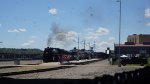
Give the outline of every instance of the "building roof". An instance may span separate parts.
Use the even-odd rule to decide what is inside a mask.
[[[132,34],[135,35],[150,35],[150,34]]]
[[[129,45],[121,44],[120,43],[120,47],[150,47],[150,45],[145,45],[141,44]],[[115,47],[118,47],[119,45],[119,44],[114,44]]]

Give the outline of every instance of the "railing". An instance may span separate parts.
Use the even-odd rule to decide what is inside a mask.
[[[150,84],[150,66],[147,66],[147,67],[139,69],[132,71],[124,72],[120,73],[116,73],[114,76],[108,75],[104,75],[101,77],[96,77],[95,80],[95,84]]]
[[[0,61],[7,61],[20,60],[41,60],[42,58],[42,56],[40,55],[34,55],[36,56],[30,55],[0,55]]]

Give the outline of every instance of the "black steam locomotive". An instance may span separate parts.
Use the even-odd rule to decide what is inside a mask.
[[[56,48],[52,48],[46,47],[48,48],[45,48],[43,56],[43,62],[56,62],[61,61],[64,60],[62,61],[69,60],[70,60],[72,56],[72,53],[63,49]]]

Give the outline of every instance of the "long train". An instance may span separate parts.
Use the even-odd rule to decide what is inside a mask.
[[[45,48],[43,56],[43,62],[60,62],[64,61],[77,60],[86,59],[95,58],[92,56],[94,56],[93,52],[90,51],[80,50],[79,51],[76,49],[68,51],[63,49],[57,48],[52,48],[46,47],[48,48]]]
[[[59,62],[63,61],[78,60],[84,59],[99,58],[105,58],[103,59],[108,58],[107,54],[103,53],[93,52],[95,51],[89,50],[84,50],[82,49],[78,51],[79,50],[75,49],[69,51],[62,49],[58,48],[54,48],[49,47],[45,48],[43,55],[43,62]]]

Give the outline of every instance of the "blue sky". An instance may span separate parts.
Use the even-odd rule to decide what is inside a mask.
[[[114,43],[118,43],[118,34],[119,12],[119,2],[116,0],[0,0],[0,41],[4,42],[0,46],[0,47],[15,48],[36,48],[43,49],[48,46],[55,47],[64,48],[68,50],[73,48],[77,46],[77,38],[80,37],[80,48],[83,48],[83,40],[86,40],[86,44],[87,44],[86,48],[87,50],[90,42],[91,47],[95,41],[96,46],[95,49],[97,51],[104,51],[108,47],[113,48]],[[135,34],[150,34],[150,0],[122,0],[122,17],[121,42],[124,43],[128,35]],[[56,30],[57,28],[57,32],[55,32]],[[48,40],[49,38],[49,42],[47,42]]]

